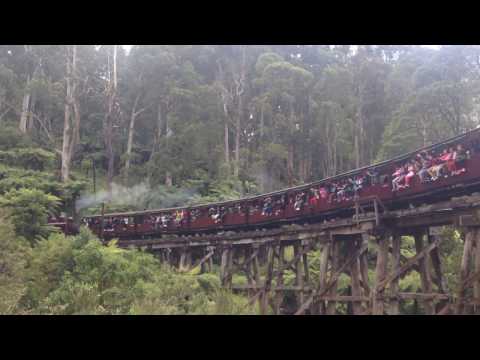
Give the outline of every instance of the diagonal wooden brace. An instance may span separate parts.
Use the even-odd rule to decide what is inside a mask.
[[[351,263],[362,255],[368,248],[367,244],[364,244],[360,249],[354,252],[332,277],[329,282],[325,287],[325,288],[320,291],[318,290],[314,290],[307,300],[301,305],[299,309],[294,315],[302,315],[309,307],[313,301],[317,297],[321,297],[325,296],[327,292],[328,292],[338,279],[347,267],[351,265]]]

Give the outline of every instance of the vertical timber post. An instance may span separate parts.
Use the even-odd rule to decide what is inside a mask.
[[[358,256],[350,266],[351,288],[352,292],[352,296],[357,297],[361,296],[360,277],[360,264]],[[358,237],[359,236],[355,236],[349,243],[349,255],[353,255],[359,248],[359,241],[357,241]],[[353,314],[356,315],[360,314],[362,311],[362,306],[360,301],[353,301],[352,304]]]
[[[313,287],[310,286],[310,278],[309,269],[308,256],[307,252],[309,248],[309,244],[305,244],[301,246],[301,248],[303,253],[302,257],[303,267],[304,279],[302,283],[302,292],[304,293],[305,289],[304,291],[305,284],[312,289],[310,290],[313,291]],[[312,314],[314,310],[315,307],[313,301],[309,308],[310,314]]]
[[[281,313],[281,308],[283,301],[283,290],[279,288],[283,287],[284,259],[285,248],[284,245],[279,245],[278,248],[278,263],[277,270],[276,287],[277,289],[275,293],[275,314],[278,315]]]
[[[301,244],[295,244],[294,247],[294,257],[296,258],[295,265],[295,285],[298,290],[296,290],[297,294],[297,300],[298,306],[301,306],[304,302],[304,293],[303,289],[304,285],[302,270],[301,262],[302,260],[302,256],[298,256],[302,250],[302,248]]]
[[[463,253],[461,265],[460,280],[458,295],[456,314],[464,314],[465,310],[464,298],[466,291],[465,286],[465,282],[470,273],[471,257],[472,250],[475,234],[474,228],[468,227],[466,230],[466,232]]]
[[[327,283],[328,262],[330,250],[330,243],[328,242],[321,246],[320,266],[319,273],[319,289],[322,293]],[[319,314],[325,314],[326,309],[325,306],[325,301],[321,300],[318,300],[318,310]]]
[[[255,288],[256,292],[261,291],[261,283],[259,261],[258,257],[259,251],[260,250],[258,245],[253,245],[253,251],[256,253],[253,259],[252,268],[253,266],[253,273],[255,284]],[[261,312],[261,300],[259,297],[259,306]]]
[[[443,275],[441,265],[441,261],[440,252],[438,247],[433,249],[430,253],[431,262],[432,262],[433,269],[435,273],[436,282],[439,292],[446,295],[448,291],[446,279]],[[440,300],[436,307],[435,312],[436,314],[448,304],[448,300]],[[431,235],[429,230],[428,239],[428,243],[431,244],[436,240],[436,235]]]
[[[252,268],[251,261],[244,265],[244,269],[247,279],[247,283],[249,287],[247,291],[248,297],[252,296],[252,292],[254,292],[251,287],[255,284],[254,283],[252,276]],[[247,260],[253,252],[251,246],[246,246],[244,250],[244,254],[245,260],[246,262]]]
[[[235,249],[234,247],[230,247],[228,252],[228,256],[227,261],[228,259],[227,266],[227,285],[230,289],[232,286],[232,285],[234,266],[233,261],[235,253]]]
[[[392,236],[392,272],[394,273],[399,270],[400,266],[400,259],[401,251],[400,253],[401,245],[401,241],[402,237],[398,232],[394,232]],[[399,315],[399,300],[398,296],[399,286],[399,281],[398,277],[392,280],[390,289],[392,297],[390,300],[390,315]]]
[[[339,266],[340,249],[340,245],[339,241],[335,239],[335,236],[332,236],[331,241],[332,241],[331,262],[331,270],[330,279],[334,275],[337,270]],[[336,301],[328,301],[326,312],[327,315],[334,315],[336,312]],[[338,281],[335,281],[329,292],[329,296],[335,297],[337,294]]]
[[[263,315],[267,314],[268,306],[269,295],[270,291],[272,278],[273,274],[274,256],[274,249],[272,245],[267,245],[266,252],[267,272],[264,284],[263,291],[261,298],[261,308],[260,306],[261,314]]]
[[[171,259],[171,250],[170,248],[166,248],[165,251],[165,255],[166,263],[170,266],[172,266]]]
[[[215,247],[210,247],[209,251],[213,252],[212,253],[212,255],[208,260],[208,271],[210,274],[213,270],[213,262],[215,250]]]
[[[185,248],[184,247],[181,251],[179,262],[179,264],[178,266],[180,271],[186,271],[187,269],[186,262],[187,264],[187,249]]]
[[[221,255],[220,276],[221,283],[222,287],[229,287],[229,282],[228,280],[229,276],[230,250],[228,247],[223,247]]]
[[[432,292],[431,287],[431,275],[430,277],[428,258],[429,260],[429,254],[427,254],[419,260],[419,269],[421,281],[422,292],[428,294]],[[417,232],[414,234],[416,253],[420,253],[424,249],[424,244],[423,240],[424,232]],[[432,299],[426,299],[423,301],[425,313],[428,315],[434,314]]]
[[[369,297],[370,295],[369,277],[368,270],[368,257],[367,252],[364,252],[360,257],[360,269],[362,284],[363,286],[364,296]],[[368,246],[369,235],[362,232],[361,237],[361,246],[365,245],[364,244]]]
[[[383,234],[378,237],[378,247],[376,269],[375,284],[375,288],[373,292],[372,305],[372,315],[384,315],[384,290],[378,290],[377,288],[380,283],[385,280],[387,274],[389,238],[388,234]]]

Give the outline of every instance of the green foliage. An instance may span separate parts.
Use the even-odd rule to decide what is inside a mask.
[[[23,188],[19,190],[12,190],[8,192],[2,197],[0,197],[0,206],[5,207],[10,210],[9,216],[15,228],[17,234],[24,237],[31,242],[36,240],[41,237],[45,237],[55,229],[48,225],[48,216],[54,214],[58,208],[60,198],[49,194],[46,194],[39,190]]]
[[[62,184],[55,180],[55,177],[50,174],[51,173],[11,168],[5,168],[0,165],[0,194],[4,194],[12,189],[19,190],[23,188],[36,189],[48,193],[56,194],[57,196],[61,195],[62,189]]]
[[[238,314],[255,313],[255,309],[249,305],[246,298],[222,290],[217,275],[211,274],[194,275],[178,273],[169,267],[162,266],[153,255],[134,249],[119,249],[114,240],[106,247],[86,229],[82,229],[79,235],[70,238],[56,233],[39,243],[28,252],[25,270],[25,283],[18,311],[26,313],[57,314]]]
[[[22,148],[9,151],[0,151],[0,161],[10,166],[19,166],[28,169],[39,171],[43,171],[53,166],[55,158],[55,155],[51,152],[38,148]]]
[[[31,140],[26,136],[20,133],[20,132],[17,128],[10,126],[5,126],[0,133],[0,152],[8,151],[15,148],[22,148],[27,147],[31,145]]]
[[[15,233],[13,225],[8,220],[6,214],[0,211],[0,315],[9,314],[13,314],[17,312],[19,303],[26,290],[24,278],[27,249],[28,249],[24,239],[18,238]]]

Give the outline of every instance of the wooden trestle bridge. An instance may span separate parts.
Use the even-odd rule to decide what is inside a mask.
[[[252,304],[258,302],[261,313],[290,314],[336,314],[337,303],[347,303],[350,314],[399,315],[400,303],[406,300],[416,300],[421,306],[425,314],[480,314],[480,192],[469,195],[408,209],[392,211],[385,210],[377,198],[370,199],[374,205],[369,212],[363,211],[361,204],[357,204],[354,217],[315,224],[289,225],[280,228],[238,232],[225,232],[212,235],[172,236],[164,235],[158,239],[119,241],[119,246],[126,247],[132,246],[144,248],[157,254],[161,260],[182,270],[187,270],[200,266],[202,272],[210,272],[214,263],[220,266],[220,278],[222,286],[240,292],[247,292]],[[442,245],[438,230],[443,225],[454,225],[463,235],[463,255],[459,275],[458,288],[449,290],[443,273],[439,249]],[[421,281],[421,292],[407,293],[399,291],[399,280],[412,271],[418,271]],[[407,259],[401,254],[402,236],[414,236],[416,255]],[[314,282],[311,275],[308,253],[319,250],[321,256]],[[350,282],[351,296],[339,295],[337,291],[339,278],[343,274],[347,275]],[[234,274],[245,275],[248,283],[241,286],[234,286],[231,281]],[[287,270],[293,271],[295,281],[293,286],[286,286],[284,277]],[[293,296],[297,305],[295,309],[285,309],[285,296]],[[288,248],[293,248],[293,258],[286,260],[285,253]]]

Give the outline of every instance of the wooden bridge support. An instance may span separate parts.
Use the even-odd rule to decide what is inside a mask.
[[[236,246],[223,243],[215,246],[162,248],[159,252],[160,261],[174,264],[181,271],[188,271],[199,267],[202,272],[212,271],[214,261],[218,266],[222,286],[237,291],[245,291],[249,295],[251,304],[258,303],[259,314],[281,314],[293,312],[297,314],[338,314],[339,304],[348,303],[347,312],[351,314],[398,315],[403,301],[410,300],[418,301],[424,314],[461,314],[480,313],[480,225],[463,226],[465,237],[460,276],[460,285],[454,298],[448,294],[446,280],[443,275],[439,245],[442,239],[426,227],[417,227],[412,230],[404,228],[381,228],[374,232],[341,232],[290,240],[286,237],[282,240],[274,239],[261,243],[247,243]],[[422,291],[414,293],[400,292],[399,281],[412,270],[419,272]],[[415,244],[415,255],[407,259],[401,254],[402,237],[406,235],[413,236]],[[338,280],[343,273],[349,277],[349,294],[339,293]],[[309,254],[318,250],[318,268],[312,274]],[[233,274],[244,274],[247,284],[233,286]],[[286,309],[285,298],[289,292],[289,299],[296,299],[296,309]],[[286,283],[286,271],[294,277],[292,283]],[[369,269],[374,271],[374,277],[369,279]]]
[[[197,268],[204,272],[211,271],[215,260],[219,267],[220,280],[223,287],[237,291],[247,291],[251,304],[258,303],[259,314],[281,314],[289,311],[284,306],[285,295],[292,291],[297,304],[296,314],[337,314],[340,303],[348,303],[348,313],[381,315],[386,314],[399,314],[402,299],[420,301],[425,314],[448,313],[448,299],[446,281],[442,274],[440,254],[438,248],[440,237],[430,234],[426,239],[427,229],[418,229],[408,234],[414,235],[416,255],[407,259],[401,254],[402,234],[401,229],[393,229],[389,232],[382,231],[373,236],[363,232],[347,234],[341,233],[289,241],[270,241],[263,244],[253,243],[239,246],[225,245],[192,248],[184,247],[160,250],[161,261],[175,264],[181,272]],[[469,313],[472,303],[477,313],[480,294],[480,231],[475,228],[469,228],[466,238],[462,266],[462,286],[458,292],[458,298],[463,299],[456,308],[456,313]],[[401,293],[398,281],[412,270],[418,271],[421,279],[421,293]],[[309,253],[318,250],[318,272],[313,280],[310,273]],[[348,275],[350,294],[338,293],[338,279],[343,274]],[[233,286],[233,274],[243,274],[248,284]],[[293,284],[285,284],[285,271],[290,271],[294,277]],[[369,239],[375,239],[376,251],[369,250]],[[289,259],[285,258],[287,249],[293,250],[293,256]],[[369,264],[375,275],[373,279],[369,279]],[[473,286],[473,293],[468,289]],[[438,290],[435,294],[434,287]]]
[[[449,298],[445,293],[445,280],[442,274],[438,249],[440,238],[432,236],[428,238],[428,246],[424,245],[424,236],[426,233],[426,229],[420,229],[413,232],[415,244],[416,255],[408,259],[404,259],[402,265],[402,256],[400,251],[402,238],[400,232],[394,231],[391,236],[392,243],[391,260],[391,266],[388,266],[388,244],[390,236],[384,236],[378,240],[378,248],[374,295],[372,297],[372,313],[377,315],[386,314],[390,314],[394,315],[399,314],[400,300],[408,300],[421,301],[425,314],[436,314],[437,312],[433,302],[438,302],[437,306],[438,312],[444,306]],[[413,270],[418,271],[421,281],[421,293],[405,293],[399,292],[399,280]],[[430,264],[432,263],[437,286],[437,292],[433,292],[432,270]],[[390,267],[390,273],[386,270]]]
[[[459,288],[457,292],[457,299],[456,314],[480,314],[480,227],[467,227],[465,233],[464,246],[460,274],[460,281]]]
[[[351,293],[352,297],[358,298],[362,296],[360,281],[360,260],[357,256],[353,261],[350,266],[351,288]],[[360,238],[360,242],[358,237],[352,241],[348,243],[349,247],[349,254],[352,255],[360,248],[361,242],[361,236]],[[361,301],[353,301],[352,307],[352,311],[354,315],[358,315],[363,313]]]
[[[399,233],[395,232],[392,236],[392,272],[396,272],[400,269],[401,247],[401,241],[402,239]],[[397,278],[392,280],[390,289],[392,297],[390,300],[389,315],[399,315],[399,305],[400,305],[398,296],[399,290],[399,279]]]
[[[421,258],[420,258],[418,262],[422,293],[427,294],[432,293],[432,282],[430,272],[431,274],[429,263],[429,254],[425,254],[427,255]],[[421,253],[424,248],[424,232],[418,232],[414,234],[416,254]],[[425,314],[430,315],[434,314],[434,310],[432,300],[431,298],[424,298],[423,303]]]
[[[331,243],[327,243],[320,245],[320,249],[321,253],[320,254],[319,279],[318,288],[320,292],[324,292],[327,284],[328,263],[330,255]],[[316,302],[317,312],[319,315],[326,314],[326,309],[325,302],[317,298],[315,302]]]
[[[388,240],[388,236],[382,235],[377,238],[377,245],[378,245],[376,266],[375,275],[375,286],[372,295],[372,315],[383,315],[385,310],[384,293],[385,286],[380,286],[385,280],[387,275],[388,253],[388,249],[389,245]]]

